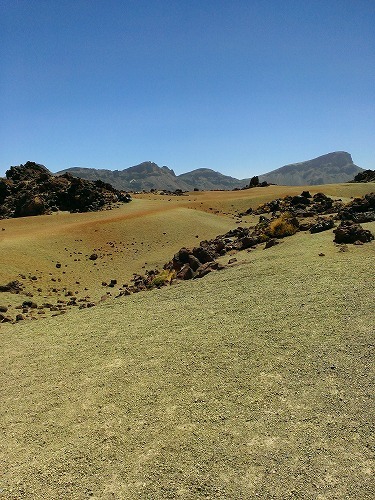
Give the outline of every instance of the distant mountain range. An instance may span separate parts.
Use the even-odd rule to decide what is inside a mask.
[[[180,175],[176,175],[173,170],[165,166],[161,167],[154,163],[149,161],[123,170],[110,170],[74,167],[60,171],[55,175],[60,175],[67,172],[74,176],[90,180],[95,180],[99,179],[116,187],[116,189],[125,190],[138,191],[154,189],[174,191],[178,189],[185,191],[191,191],[195,188],[203,190],[225,189],[229,190],[243,187],[249,183],[249,179],[240,180],[214,171],[210,169],[199,169]]]
[[[224,175],[211,169],[203,168],[179,175],[175,174],[173,170],[165,166],[161,167],[149,161],[123,170],[111,170],[74,167],[59,171],[56,175],[60,175],[67,172],[76,177],[80,177],[89,180],[100,180],[112,184],[116,189],[130,191],[138,191],[154,189],[175,191],[177,188],[187,192],[194,189],[207,190],[231,190],[237,188],[242,188],[249,184],[250,178],[240,180],[233,177]],[[364,170],[354,164],[350,154],[346,152],[333,152],[308,161],[287,165],[259,176],[259,180],[281,185],[311,185],[346,182],[352,180],[356,174]]]

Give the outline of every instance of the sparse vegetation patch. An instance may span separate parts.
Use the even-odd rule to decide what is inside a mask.
[[[269,236],[277,238],[283,238],[288,236],[292,236],[294,234],[298,231],[299,225],[298,220],[291,215],[290,213],[286,212],[279,217],[271,221],[268,227],[267,232]]]

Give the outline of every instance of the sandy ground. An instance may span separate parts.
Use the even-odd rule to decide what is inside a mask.
[[[0,231],[1,258],[0,283],[4,284],[16,279],[21,281],[36,303],[53,302],[64,297],[66,293],[71,292],[79,298],[86,297],[96,301],[109,291],[101,284],[116,279],[119,285],[128,282],[134,273],[144,273],[146,269],[152,269],[162,266],[183,245],[195,246],[203,239],[213,237],[230,229],[234,224],[233,219],[228,217],[220,217],[200,211],[192,211],[184,207],[153,201],[135,199],[132,203],[112,211],[86,214],[75,214],[61,213],[54,215],[1,221],[5,231]],[[24,296],[11,294],[1,294],[0,301],[9,306],[14,306],[25,300]],[[93,261],[88,258],[94,253],[98,255],[98,259]],[[109,294],[117,293],[112,289]]]

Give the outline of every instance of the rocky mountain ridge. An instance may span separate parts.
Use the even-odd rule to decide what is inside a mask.
[[[199,169],[180,175],[176,175],[174,171],[165,166],[160,167],[154,162],[148,161],[122,170],[94,169],[88,168],[74,167],[57,172],[58,176],[64,173],[69,173],[75,176],[91,180],[100,179],[111,184],[118,189],[137,191],[149,191],[150,189],[174,191],[178,189],[185,191],[191,191],[195,189],[205,190],[224,189],[231,189],[244,187],[249,179],[240,180],[220,173],[210,169]]]

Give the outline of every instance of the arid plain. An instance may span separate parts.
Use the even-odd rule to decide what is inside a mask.
[[[183,246],[190,247],[236,227],[254,224],[259,217],[238,215],[274,198],[298,194],[305,189],[346,200],[375,190],[375,183],[296,187],[274,186],[241,191],[189,193],[183,196],[136,195],[131,203],[112,210],[81,214],[57,213],[52,215],[0,221],[0,284],[21,279],[25,291],[35,303],[56,302],[72,295],[97,304],[89,309],[70,308],[55,315],[45,309],[35,309],[25,321],[0,325],[2,413],[0,498],[51,499],[249,498],[300,499],[373,498],[371,424],[373,420],[371,347],[374,333],[375,242],[351,246],[343,253],[333,242],[332,230],[316,234],[301,232],[264,251],[264,246],[235,254],[237,261],[228,266],[229,255],[220,258],[227,268],[200,279],[118,298],[118,285],[129,282],[133,274],[161,267]],[[12,314],[27,296],[2,292],[0,300]],[[375,233],[375,222],[362,225]],[[115,287],[104,286],[115,279]]]

